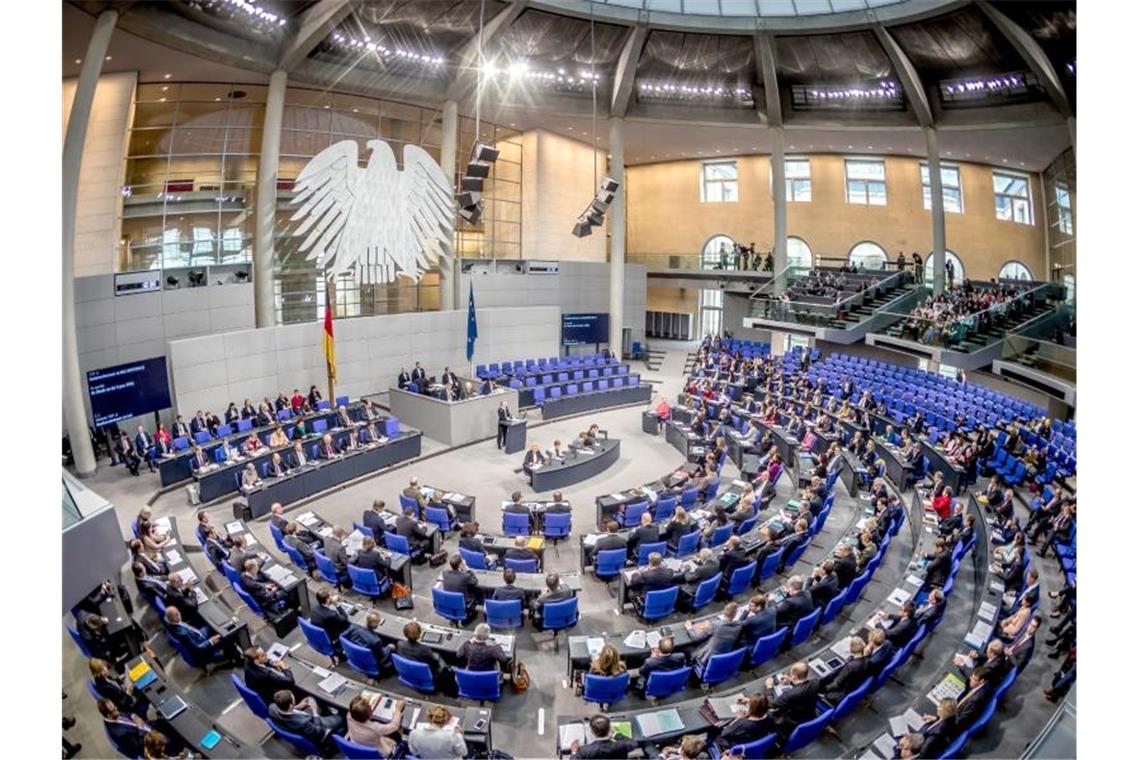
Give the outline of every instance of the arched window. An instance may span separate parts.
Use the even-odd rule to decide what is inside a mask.
[[[1028,281],[1033,279],[1032,273],[1025,265],[1016,260],[1012,260],[1005,263],[998,272],[998,280],[1021,280]]]
[[[716,234],[707,241],[702,249],[701,258],[701,269],[734,268],[735,262],[732,253],[734,242],[732,238],[722,234]]]
[[[798,237],[788,236],[786,250],[787,258],[787,265],[799,268],[810,269],[813,265],[813,258],[811,249],[805,241]]]
[[[946,262],[952,267],[954,284],[962,284],[964,276],[964,268],[961,261],[958,256],[948,249],[945,252]],[[927,258],[925,266],[925,284],[929,286],[933,284],[933,276],[934,258],[932,252]],[[949,277],[945,285],[950,286]]]
[[[1075,281],[1075,276],[1071,274],[1066,274],[1061,277],[1061,282],[1064,289],[1064,297],[1065,303],[1070,304],[1075,303],[1076,290]]]
[[[886,269],[887,255],[884,249],[876,243],[869,241],[863,241],[854,246],[849,253],[849,263],[857,268],[861,267],[868,270],[879,270]]]

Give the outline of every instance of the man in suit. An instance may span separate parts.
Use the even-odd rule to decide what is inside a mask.
[[[1001,641],[995,638],[989,642],[983,654],[973,650],[965,654],[956,654],[953,661],[963,673],[968,672],[979,667],[984,667],[989,686],[996,687],[1004,678],[1013,666],[1012,661],[1007,657],[1005,647]]]
[[[405,624],[403,630],[404,640],[397,643],[395,654],[406,659],[427,664],[431,670],[436,688],[447,690],[445,685],[448,680],[449,669],[434,650],[420,642],[422,631],[420,624],[414,620]]]
[[[602,713],[593,715],[589,722],[592,740],[584,745],[577,739],[573,740],[569,747],[572,759],[588,760],[610,758],[625,758],[640,748],[639,743],[620,737],[612,733],[610,719]]]
[[[198,662],[202,665],[228,660],[232,655],[227,648],[222,646],[223,638],[219,635],[211,635],[207,627],[195,628],[183,622],[182,616],[177,607],[168,607],[165,616],[166,627],[172,637],[188,650],[193,652]]]
[[[940,618],[944,614],[946,607],[946,601],[941,588],[934,588],[929,593],[926,602],[917,608],[915,617],[916,625],[927,624],[928,629],[932,623]]]
[[[191,430],[184,421],[182,416],[178,415],[173,426],[172,425],[174,438],[189,438],[191,434]]]
[[[204,550],[208,558],[215,567],[220,570],[223,561],[226,561],[229,549],[226,543],[230,543],[228,538],[224,540],[219,536],[217,532],[213,527],[208,527],[204,543]]]
[[[969,678],[967,689],[958,697],[957,712],[959,725],[968,727],[981,716],[987,705],[991,690],[989,675],[985,666],[979,666],[972,671]]]
[[[776,609],[777,617],[776,627],[791,626],[804,616],[810,614],[815,608],[811,595],[804,587],[803,576],[795,575],[790,577],[782,590],[786,595],[784,600],[780,602]]]
[[[305,451],[301,441],[295,441],[292,446],[290,459],[292,467],[297,468],[302,467],[308,464],[309,458]]]
[[[569,588],[561,585],[559,576],[555,573],[549,573],[546,578],[546,590],[536,598],[532,604],[531,616],[536,628],[541,629],[545,605],[549,603],[554,603],[564,601],[575,596],[575,592]]]
[[[271,459],[267,466],[267,471],[268,477],[283,477],[289,474],[290,469],[284,461],[280,452],[273,452]]]
[[[241,572],[247,561],[253,561],[255,565],[259,565],[260,561],[257,557],[255,552],[246,549],[245,539],[242,534],[237,534],[231,538],[232,545],[229,551],[227,559],[228,564],[233,568]]]
[[[311,545],[302,539],[298,534],[299,528],[299,524],[295,522],[291,522],[286,524],[285,530],[283,532],[283,542],[288,546],[294,549],[304,558],[306,565],[306,569],[311,572],[316,568],[315,551]]]
[[[571,513],[572,509],[569,502],[565,500],[561,491],[555,491],[552,496],[552,500],[547,506],[545,511],[548,513]]]
[[[122,715],[112,700],[105,698],[98,700],[98,708],[103,720],[105,729],[116,749],[128,757],[144,757],[144,741],[146,736],[155,729],[142,718],[136,715]],[[181,746],[182,742],[175,742],[164,732],[170,746]]]
[[[423,514],[428,501],[424,493],[421,488],[418,477],[411,477],[409,484],[402,492],[403,496],[416,502],[418,514]]]
[[[476,627],[471,638],[466,641],[459,649],[457,654],[460,661],[465,663],[465,669],[471,671],[486,671],[503,670],[510,667],[511,659],[495,641],[491,640],[491,627],[485,623],[480,623]]]
[[[197,472],[210,463],[200,445],[195,445],[190,460],[191,467],[194,472]]]
[[[406,391],[408,384],[412,381],[411,376],[405,368],[401,367],[398,377],[398,388]]]
[[[348,629],[350,622],[346,613],[339,607],[340,597],[332,592],[327,588],[322,588],[316,592],[317,605],[313,606],[311,610],[310,621],[314,626],[324,629],[335,649],[339,649],[337,638]]]
[[[176,607],[180,612],[185,620],[196,625],[204,622],[198,611],[199,602],[193,588],[184,581],[182,577],[176,573],[170,573],[167,578],[166,589],[163,600],[166,607]]]
[[[383,515],[385,508],[385,501],[378,499],[373,501],[370,509],[365,511],[362,516],[362,522],[364,526],[372,530],[375,537],[382,537],[387,528]]]
[[[928,561],[923,585],[923,589],[941,588],[948,580],[951,570],[952,562],[950,549],[945,539],[940,538],[935,541],[935,552],[924,556]]]
[[[809,530],[809,524],[806,519],[801,518],[796,520],[794,528],[794,534],[786,540],[784,547],[779,570],[782,571],[786,568],[792,554],[800,547],[810,542],[811,536]]]
[[[196,434],[202,432],[208,432],[208,424],[204,414],[199,409],[191,420],[190,427],[192,434]]]
[[[885,631],[887,639],[898,648],[905,646],[916,631],[917,625],[914,619],[915,611],[915,606],[912,600],[907,600],[901,607],[899,613],[889,614],[878,613],[876,618]]]
[[[320,459],[330,460],[341,454],[340,448],[329,433],[325,433],[322,437],[321,442],[318,448],[318,454]]]
[[[691,637],[700,639],[702,630],[709,641],[693,655],[693,663],[703,668],[712,656],[733,651],[736,647],[742,628],[741,624],[735,620],[739,606],[734,602],[729,602],[724,608],[721,615],[710,623],[706,622],[696,625],[687,620],[685,624],[690,633]]]
[[[1035,645],[1035,635],[1042,622],[1041,615],[1034,615],[1022,633],[1007,646],[1005,652],[1008,659],[1019,671],[1024,669],[1033,656]]]
[[[823,699],[833,706],[838,705],[841,700],[863,683],[868,676],[865,656],[865,642],[858,636],[852,636],[849,641],[851,659],[819,680],[821,695]]]
[[[650,656],[640,665],[637,687],[643,694],[650,676],[653,672],[674,670],[686,666],[686,658],[683,652],[674,651],[674,643],[671,637],[663,636],[651,650]]]
[[[352,564],[362,569],[367,569],[372,570],[377,573],[378,578],[384,572],[386,565],[384,559],[377,548],[376,540],[366,535],[362,540],[360,549],[354,558]]]
[[[328,559],[332,561],[339,577],[347,576],[348,553],[345,543],[347,539],[347,530],[336,524],[332,529],[331,534],[323,540],[323,552]]]
[[[420,385],[422,389],[426,383],[427,379],[426,371],[425,371],[420,362],[416,362],[411,374],[411,381]]]
[[[739,536],[734,535],[729,537],[721,554],[719,564],[719,568],[723,575],[723,583],[726,587],[730,581],[733,571],[738,568],[748,564],[750,560],[742,545],[742,541]]]
[[[495,589],[492,596],[493,601],[503,601],[518,600],[523,602],[525,608],[525,592],[521,589],[513,585],[516,579],[516,573],[514,569],[508,567],[503,569],[503,574],[502,574],[504,585]]]
[[[643,605],[649,591],[668,589],[684,581],[684,575],[668,568],[663,565],[663,556],[657,552],[651,552],[648,558],[648,565],[634,572],[629,580],[628,585],[631,590],[638,591],[638,598]]]
[[[444,571],[441,578],[443,590],[462,594],[469,612],[473,612],[478,585],[477,577],[467,567],[460,554],[456,553],[449,558],[449,569]]]
[[[141,562],[133,562],[131,566],[137,587],[142,595],[150,600],[161,599],[165,600],[165,596],[167,591],[167,581],[160,577],[148,574],[146,569]]]
[[[334,734],[343,734],[346,727],[344,716],[338,713],[322,716],[316,703],[309,697],[297,703],[291,690],[283,689],[275,693],[272,704],[268,708],[270,717],[285,730],[305,737],[331,755],[335,748],[330,737]]]
[[[524,457],[523,465],[524,469],[528,470],[536,469],[549,461],[542,452],[538,443],[532,443],[530,448]]]
[[[526,561],[534,561],[536,569],[541,569],[541,561],[538,554],[536,553],[527,546],[527,537],[519,535],[514,538],[514,545],[506,550],[503,558],[508,559]]]
[[[410,548],[419,548],[425,550],[430,546],[427,530],[415,519],[415,510],[409,507],[404,510],[404,514],[396,519],[394,532],[408,540]]]
[[[239,582],[243,590],[250,595],[259,606],[264,610],[282,606],[287,601],[282,589],[258,569],[257,560],[249,559],[245,562]]]
[[[244,651],[244,667],[243,674],[245,686],[259,695],[266,704],[272,703],[275,692],[285,689],[293,689],[295,681],[293,674],[284,660],[270,660],[265,650],[258,646],[251,646]]]
[[[449,367],[445,367],[440,377],[440,383],[446,386],[452,386],[457,384],[458,379],[456,375],[451,371]]]
[[[817,701],[820,688],[820,680],[810,677],[811,672],[806,662],[799,661],[793,664],[786,673],[778,676],[781,683],[790,687],[779,694],[775,694],[776,678],[768,677],[765,682],[769,695],[771,710],[775,718],[778,731],[786,737],[798,724],[812,720],[817,715]]]
[[[678,602],[679,606],[686,607],[691,606],[698,587],[701,583],[713,577],[720,571],[719,566],[711,549],[703,548],[698,553],[695,562],[687,562],[682,568],[682,585]]]
[[[146,460],[148,471],[155,471],[155,453],[153,448],[154,440],[145,430],[143,426],[139,425],[137,429],[137,433],[134,440],[134,448],[138,455]]]
[[[747,608],[747,616],[742,620],[741,643],[751,646],[759,637],[767,636],[775,632],[776,628],[777,613],[775,607],[769,607],[767,594],[760,594],[752,595]]]
[[[838,587],[845,590],[858,574],[856,558],[852,546],[844,542],[839,544],[834,554],[833,567],[837,580]]]
[[[357,623],[352,623],[344,634],[345,638],[357,645],[368,649],[372,654],[382,672],[390,670],[391,665],[390,656],[392,649],[379,634],[377,630],[382,621],[382,616],[378,611],[372,610],[366,615],[364,627]]]
[[[826,559],[814,568],[807,583],[807,587],[815,607],[825,607],[839,592],[838,578],[835,572],[834,563],[831,559]]]
[[[505,447],[505,437],[509,422],[511,418],[511,413],[507,401],[503,400],[500,404],[497,410],[497,417],[498,421],[497,430],[497,448],[502,449]],[[491,391],[486,387],[490,382],[493,389],[493,382],[489,380],[484,383],[484,395]]]
[[[660,532],[658,526],[653,523],[653,516],[647,511],[641,515],[639,526],[631,532],[628,542],[628,549],[629,557],[633,560],[637,559],[640,544],[652,544],[660,541]]]
[[[606,524],[606,535],[601,537],[595,542],[592,553],[595,558],[599,552],[617,549],[626,549],[626,538],[618,532],[620,528],[619,524],[613,520],[609,520]]]

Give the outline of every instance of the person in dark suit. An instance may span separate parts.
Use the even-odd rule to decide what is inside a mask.
[[[500,404],[497,410],[497,448],[503,449],[505,445],[505,438],[509,422],[511,418],[511,413],[507,401],[503,400]],[[484,395],[490,392],[488,389],[483,391]],[[484,382],[484,388],[487,388],[487,382]]]
[[[332,527],[331,534],[323,540],[323,552],[326,557],[333,562],[339,577],[347,577],[347,565],[349,560],[347,548],[345,544],[348,534],[343,527],[337,525]]]
[[[889,662],[897,650],[894,644],[886,638],[886,632],[880,628],[874,628],[869,633],[867,646],[865,648],[865,658],[867,662],[868,675],[878,675]]]
[[[211,562],[217,569],[221,570],[222,563],[226,561],[229,549],[226,544],[227,538],[224,542],[213,527],[209,527],[204,543],[204,551]]]
[[[946,600],[941,588],[934,588],[929,593],[926,602],[917,608],[915,616],[916,625],[926,624],[928,628],[944,614],[946,607]]]
[[[782,589],[786,595],[785,599],[778,604],[776,609],[777,617],[776,627],[791,626],[804,616],[810,614],[815,608],[811,594],[804,589],[804,582],[802,576],[795,575],[790,578]]]
[[[562,586],[559,575],[555,573],[549,573],[546,578],[547,589],[532,602],[531,617],[535,627],[541,631],[545,605],[549,603],[554,603],[564,601],[575,596],[575,592],[566,586]]]
[[[348,629],[350,622],[347,615],[338,605],[340,597],[332,592],[327,588],[322,588],[316,592],[317,605],[311,608],[310,622],[315,626],[324,629],[335,648],[339,648],[337,641],[338,637]]]
[[[1035,635],[1042,622],[1041,615],[1034,615],[1022,633],[1007,646],[1005,652],[1008,659],[1019,671],[1023,670],[1031,659],[1035,648]]]
[[[852,636],[849,641],[851,659],[836,669],[819,679],[821,695],[823,699],[833,706],[838,705],[840,701],[864,682],[868,676],[865,656],[865,642],[858,636]]]
[[[376,540],[366,535],[361,542],[361,548],[357,553],[353,559],[352,564],[357,567],[364,569],[373,570],[378,576],[383,573],[387,565],[383,557],[377,548]]]
[[[270,462],[267,465],[267,477],[283,477],[289,474],[291,469],[285,462],[279,452],[274,452],[271,456]]]
[[[334,734],[343,734],[346,728],[345,717],[338,713],[322,716],[316,703],[310,698],[306,698],[297,703],[291,690],[283,689],[275,693],[272,704],[268,708],[270,717],[287,731],[304,736],[331,754],[335,749],[330,737]]]
[[[639,749],[638,743],[628,739],[612,734],[610,719],[606,716],[600,713],[594,715],[589,722],[592,741],[583,746],[579,740],[575,739],[570,743],[571,758],[585,760],[613,758],[626,758],[633,752]]]
[[[684,607],[691,606],[699,585],[715,576],[720,572],[718,563],[711,549],[705,548],[699,551],[694,561],[686,562],[682,567],[682,584],[677,605]]]
[[[790,687],[778,695],[774,692],[776,678],[772,677],[766,678],[766,686],[769,692],[769,699],[776,723],[778,732],[786,737],[798,724],[812,720],[817,715],[817,701],[820,688],[819,679],[811,678],[808,665],[801,661],[793,664],[788,670],[787,674],[778,676],[781,683]]]
[[[842,543],[836,548],[833,564],[839,588],[846,589],[858,574],[856,559],[852,547],[846,543]]]
[[[648,565],[634,572],[628,582],[629,588],[639,592],[638,596],[642,604],[649,591],[666,589],[679,584],[684,580],[683,574],[669,569],[663,565],[662,555],[656,552],[651,552],[648,558]]]
[[[92,658],[89,662],[89,670],[95,690],[99,697],[111,700],[120,713],[132,714],[145,720],[148,715],[149,702],[141,690],[136,690],[133,685],[123,676],[115,675],[106,661],[98,658]]]
[[[915,611],[915,606],[912,600],[907,600],[901,607],[899,613],[893,613],[887,614],[879,613],[876,618],[885,631],[887,639],[898,648],[905,646],[916,631],[917,625],[914,619]]]
[[[938,538],[935,543],[935,552],[924,556],[928,561],[923,585],[923,589],[941,588],[949,578],[952,563],[950,549],[944,539]]]
[[[122,715],[112,700],[104,698],[98,701],[98,708],[103,720],[105,729],[116,749],[128,757],[144,757],[144,739],[153,729],[145,720],[137,715]]]
[[[402,366],[400,372],[398,375],[398,389],[406,390],[408,385],[412,379],[410,373]]]
[[[201,447],[202,446],[195,445],[190,460],[191,467],[194,472],[197,472],[210,463]]]
[[[776,629],[777,615],[776,607],[768,607],[768,598],[766,594],[756,594],[751,597],[747,610],[747,615],[743,620],[740,640],[742,644],[751,646],[758,638],[774,633]]]
[[[541,560],[538,554],[527,546],[527,537],[519,535],[514,538],[514,545],[506,550],[503,558],[508,559],[526,561],[534,561],[536,568],[541,569]]]
[[[538,443],[532,443],[530,448],[524,457],[523,464],[524,469],[529,470],[533,469],[547,463],[548,459],[542,452]]]
[[[770,713],[768,694],[761,692],[751,695],[747,700],[747,715],[730,720],[724,727],[716,739],[716,743],[722,750],[722,756],[735,746],[748,744],[763,738],[776,731],[776,724]]]
[[[720,557],[719,568],[723,575],[723,584],[727,587],[734,570],[747,564],[751,561],[743,547],[739,536],[733,535],[728,538]]]
[[[411,381],[420,385],[422,391],[424,389],[427,379],[426,371],[422,367],[420,362],[416,362],[411,373]]]
[[[460,661],[465,662],[465,669],[472,671],[490,671],[497,670],[502,671],[510,666],[511,662],[510,658],[497,643],[490,638],[491,632],[490,626],[485,623],[481,623],[476,626],[472,638],[468,639],[459,649],[457,654]]]
[[[318,454],[320,459],[330,460],[341,454],[341,449],[329,433],[325,433],[322,438],[318,448]]]
[[[986,676],[990,686],[996,688],[1008,673],[1013,666],[1012,661],[1007,657],[1004,644],[996,638],[990,640],[983,654],[973,650],[965,654],[956,654],[953,661],[961,671],[966,672],[979,667],[985,667]]]
[[[606,523],[606,529],[607,533],[596,541],[591,554],[596,558],[598,552],[619,549],[626,549],[626,538],[618,532],[620,528],[619,524],[615,520],[611,520]]]
[[[702,629],[708,640],[693,656],[693,663],[703,668],[712,656],[733,651],[736,647],[742,628],[741,624],[735,620],[739,606],[734,602],[729,602],[724,608],[721,615],[711,623],[703,623],[698,626],[693,625],[691,621],[686,621],[685,625],[690,632],[691,637],[698,640],[702,637],[701,633]]]
[[[838,577],[835,572],[834,563],[831,559],[826,559],[814,568],[806,586],[815,607],[825,607],[839,592]]]
[[[197,660],[201,665],[227,660],[231,655],[227,647],[223,647],[221,635],[211,635],[207,627],[195,628],[183,622],[180,611],[175,607],[170,607],[166,609],[165,621],[166,627],[171,636],[185,648],[194,653]]]
[[[443,572],[441,580],[443,590],[462,594],[469,612],[469,616],[473,614],[478,586],[477,578],[473,572],[469,570],[460,555],[456,553],[449,558],[449,569]]]
[[[378,611],[372,610],[366,615],[364,627],[357,623],[352,623],[344,633],[344,637],[353,643],[369,650],[382,672],[390,671],[391,667],[390,653],[393,649],[381,636],[377,631],[382,621],[382,617]]]
[[[698,529],[694,521],[689,518],[688,513],[683,507],[677,506],[673,516],[666,525],[663,538],[671,547],[676,548],[681,538]]]
[[[516,579],[516,573],[514,569],[508,567],[503,569],[502,577],[504,585],[495,589],[491,597],[495,601],[503,601],[518,600],[524,602],[523,606],[525,607],[525,591],[513,585]]]
[[[283,590],[258,569],[257,560],[249,559],[244,563],[240,581],[241,588],[248,593],[263,610],[270,609],[284,605],[287,600]]]
[[[545,513],[571,513],[572,509],[569,502],[565,500],[561,491],[554,491],[551,502],[546,506]]]
[[[394,532],[398,535],[406,538],[411,548],[418,548],[426,551],[430,545],[429,532],[415,519],[415,510],[409,507],[404,510],[404,514],[396,519]]]
[[[362,515],[362,524],[373,531],[374,537],[382,537],[387,528],[383,515],[385,508],[385,501],[378,499],[373,501],[370,509],[365,511]]]
[[[484,563],[488,569],[494,569],[496,566],[496,560],[488,554],[485,543],[479,538],[480,531],[478,522],[468,522],[460,525],[459,548],[471,552],[481,555]]]
[[[155,471],[155,465],[154,438],[146,432],[144,427],[141,424],[137,429],[137,433],[133,443],[135,452],[141,457],[145,458],[149,471]]]
[[[779,570],[783,571],[786,567],[790,557],[798,548],[808,543],[811,539],[811,535],[809,531],[809,524],[806,519],[800,518],[795,522],[793,535],[785,540],[782,557]]]
[[[162,598],[166,607],[176,607],[185,619],[192,624],[197,625],[203,622],[198,610],[199,602],[193,588],[184,581],[182,577],[176,573],[170,573],[166,580],[166,589]]]
[[[650,656],[638,667],[639,673],[637,689],[644,693],[650,675],[654,672],[675,670],[686,666],[686,658],[683,652],[674,651],[674,643],[672,637],[661,637],[656,646],[651,649]]]
[[[925,758],[939,758],[949,746],[957,735],[961,733],[956,700],[947,696],[938,702],[937,715],[928,715],[924,716],[925,723],[919,730],[923,738],[922,748],[918,757]]]
[[[986,707],[991,691],[990,681],[986,666],[979,666],[972,671],[969,678],[967,690],[958,697],[957,710],[959,725],[967,728],[982,715]]]
[[[420,624],[414,620],[404,625],[403,632],[405,640],[397,643],[395,654],[406,659],[427,664],[431,671],[436,688],[447,692],[453,680],[450,675],[450,670],[434,650],[420,642],[422,631]]]
[[[305,561],[307,570],[311,572],[316,568],[315,551],[309,543],[301,539],[299,532],[300,527],[299,523],[291,522],[286,524],[283,534],[283,543],[297,551]]]
[[[283,689],[293,690],[295,682],[293,674],[284,660],[271,661],[264,649],[258,646],[251,646],[244,651],[244,665],[243,676],[246,687],[253,691],[268,704],[272,702],[274,694]]]
[[[640,525],[632,531],[629,537],[627,545],[630,558],[636,560],[640,544],[650,544],[660,542],[660,532],[658,527],[653,522],[653,517],[648,511],[643,513],[640,519]]]

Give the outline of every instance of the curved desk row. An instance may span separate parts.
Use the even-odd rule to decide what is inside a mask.
[[[638,403],[648,403],[652,394],[652,388],[645,383],[635,386],[629,386],[618,389],[580,393],[568,396],[564,394],[558,398],[547,398],[541,407],[543,419],[551,419],[616,406]]]
[[[564,459],[534,468],[527,468],[526,471],[530,478],[531,487],[537,492],[543,492],[557,490],[598,475],[616,462],[620,455],[620,440],[616,439],[600,440],[592,449],[593,453],[587,453],[588,449],[572,449]]]

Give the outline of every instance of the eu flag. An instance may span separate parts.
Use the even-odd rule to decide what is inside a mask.
[[[477,336],[477,324],[473,290],[473,283],[470,284],[467,330],[467,338],[466,357],[469,363],[472,360],[475,349],[475,343]]]

